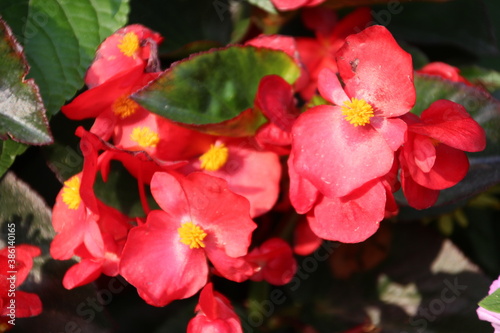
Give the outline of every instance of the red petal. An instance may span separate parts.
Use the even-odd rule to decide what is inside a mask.
[[[389,31],[383,26],[370,26],[358,34],[347,37],[346,42],[337,54],[337,61],[340,75],[345,84],[345,90],[348,96],[363,99],[374,107],[378,116],[395,117],[408,112],[413,106],[415,102],[415,90],[413,82],[413,71],[411,55],[404,51],[397,43]]]
[[[232,281],[238,282],[242,282],[247,280],[253,273],[253,267],[242,257],[236,258],[230,257],[221,249],[216,247],[206,246],[206,252],[208,257],[218,273],[222,276]]]
[[[42,304],[40,299],[38,295],[18,290],[15,295],[16,303],[15,313],[16,317],[21,318],[30,317],[39,315],[42,311]],[[7,310],[6,307],[2,314],[7,315],[8,308]]]
[[[100,261],[98,262],[93,260],[85,259],[79,263],[74,265],[66,271],[63,280],[63,286],[67,289],[72,289],[89,283],[95,280],[100,276],[101,272],[102,262]]]
[[[380,221],[384,218],[386,201],[386,193],[382,182],[376,180],[367,184],[349,195],[341,198],[330,198],[324,197],[316,206],[314,211],[315,219],[311,220],[310,226],[313,232],[318,236],[324,239],[349,243],[354,243],[363,241],[375,233],[378,229]]]
[[[415,135],[413,140],[413,155],[415,164],[421,171],[426,173],[430,171],[434,165],[436,158],[436,150],[430,138],[423,136],[419,135]]]
[[[288,160],[288,169],[290,181],[289,194],[290,200],[297,213],[304,214],[311,210],[319,195],[319,193],[315,186],[305,178],[301,176],[296,173],[293,161],[295,156],[291,153]]]
[[[340,111],[340,107],[335,107],[322,105],[310,109],[301,115],[294,125],[292,132],[293,136],[292,151],[295,157],[293,162],[296,172],[307,179],[323,194],[330,197],[341,197],[362,186],[369,181],[383,176],[388,173],[392,166],[394,157],[394,153],[382,136],[370,125],[356,127],[345,121]]]
[[[440,190],[448,188],[456,184],[464,178],[468,171],[469,165],[468,159],[466,155],[463,151],[447,146],[443,144],[439,144],[436,148],[436,159],[432,168],[429,172],[424,172],[418,168],[413,168],[409,167],[409,171],[413,180],[422,186],[436,190]]]
[[[255,99],[255,104],[271,122],[275,124],[284,131],[290,132],[294,121],[298,117],[298,113],[295,107],[295,104],[293,87],[282,78],[276,75],[268,75],[261,79]]]
[[[163,306],[174,300],[187,298],[195,294],[206,284],[208,273],[208,267],[204,250],[200,248],[191,249],[186,245],[180,242],[177,230],[181,221],[162,211],[152,211],[148,216],[146,224],[132,229],[130,232],[122,254],[120,269],[120,273],[126,280],[137,288],[140,295],[148,303],[155,306]]]
[[[401,181],[403,192],[407,200],[408,204],[412,207],[416,209],[425,209],[431,207],[437,200],[439,195],[439,191],[430,189],[422,186],[416,183],[411,177],[408,172],[403,169],[401,173]]]
[[[421,122],[409,126],[410,131],[433,138],[449,146],[463,151],[474,152],[480,151],[484,149],[486,145],[486,136],[483,128],[473,119],[462,105],[448,100],[437,100],[428,109],[424,110],[421,116]]]
[[[293,249],[295,253],[302,256],[306,256],[313,253],[322,243],[322,239],[317,236],[310,228],[309,223],[315,223],[313,222],[308,222],[309,219],[313,219],[314,217],[308,214],[306,219],[301,220],[298,224],[294,232],[294,245]]]

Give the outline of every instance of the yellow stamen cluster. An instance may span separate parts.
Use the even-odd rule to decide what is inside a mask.
[[[374,111],[372,106],[362,99],[352,98],[351,100],[343,102],[345,103],[341,107],[341,111],[347,121],[356,127],[359,126],[363,126],[370,123],[370,119],[374,116]]]
[[[158,133],[157,133],[153,131],[148,127],[140,127],[140,126],[134,128],[130,136],[131,140],[135,141],[140,147],[145,148],[156,147],[160,140]]]
[[[224,144],[220,143],[221,144],[211,145],[210,149],[199,158],[201,164],[201,168],[208,171],[216,171],[225,165],[228,159],[229,153],[228,148]]]
[[[81,199],[79,191],[81,182],[79,176],[74,176],[65,182],[64,181],[64,186],[62,192],[62,198],[63,202],[67,205],[69,209],[76,210],[79,206],[81,202]]]
[[[180,225],[182,226],[178,228],[178,232],[180,237],[180,242],[188,246],[192,249],[197,248],[204,248],[205,246],[203,240],[207,235],[203,229],[191,222],[187,222]]]
[[[112,106],[112,110],[114,113],[116,115],[122,119],[124,119],[134,114],[139,107],[139,106],[136,102],[131,99],[126,95],[124,95],[115,100],[115,101]]]
[[[122,39],[118,45],[119,50],[126,56],[130,57],[134,56],[137,51],[140,47],[139,39],[137,35],[133,32],[129,32],[124,35]]]

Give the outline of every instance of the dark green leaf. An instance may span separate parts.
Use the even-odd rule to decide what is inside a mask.
[[[24,46],[27,59],[31,67],[29,77],[34,78],[38,85],[44,102],[49,114],[57,113],[59,108],[83,86],[83,76],[94,56],[95,51],[102,40],[127,22],[128,0],[109,0],[97,1],[89,0],[77,1],[55,0],[31,0],[29,4],[28,12],[26,17],[7,17],[7,21],[25,22],[20,41]],[[19,15],[22,10],[12,10],[11,15]]]
[[[300,71],[294,60],[283,52],[262,48],[234,46],[195,55],[186,60],[174,64],[167,70],[154,82],[144,89],[133,96],[135,100],[153,112],[177,122],[194,125],[216,124],[236,118],[244,111],[253,107],[254,99],[260,79],[265,75],[276,74],[284,78],[287,82],[292,83],[298,78]],[[239,123],[245,128],[234,129],[233,135],[251,135],[262,122],[262,117],[257,116],[245,117],[245,121]]]
[[[484,68],[477,66],[468,66],[466,67],[462,67],[460,74],[473,83],[483,86],[489,90],[490,92],[496,90],[500,89],[500,72],[493,70]]]
[[[500,313],[500,289],[497,289],[497,290],[479,302],[479,305],[487,310],[498,313]]]
[[[16,156],[22,154],[28,147],[27,145],[10,140],[0,141],[0,178],[7,171],[14,162]]]
[[[29,70],[29,67],[24,56],[22,48],[13,36],[10,29],[0,17],[0,138],[8,136],[17,141],[30,144],[48,144],[52,142],[52,137],[49,130],[44,108],[43,103],[38,92],[38,88],[32,80],[25,80],[25,77]]]

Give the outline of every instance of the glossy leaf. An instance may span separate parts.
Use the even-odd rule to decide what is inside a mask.
[[[479,302],[479,305],[487,310],[498,313],[500,313],[500,289],[497,289],[497,290]]]
[[[16,156],[22,154],[28,147],[27,145],[10,140],[4,140],[0,142],[0,176],[1,178],[4,174],[10,167],[14,162]]]
[[[132,97],[146,108],[153,112],[177,122],[192,125],[201,125],[216,124],[227,121],[242,115],[241,120],[237,126],[231,122],[233,136],[251,135],[262,124],[263,120],[259,114],[243,116],[242,112],[253,107],[254,99],[260,79],[266,75],[277,74],[284,78],[287,82],[292,83],[298,78],[300,71],[293,59],[283,52],[262,48],[234,46],[195,55],[183,61],[175,63],[160,76],[157,80]],[[205,125],[204,130],[209,131]]]
[[[26,80],[25,77],[29,70],[22,48],[13,36],[11,31],[4,21],[0,19],[0,128],[0,138],[5,139],[9,137],[16,141],[31,144],[49,144],[53,140],[49,129],[44,107],[38,91],[38,87],[32,79]]]

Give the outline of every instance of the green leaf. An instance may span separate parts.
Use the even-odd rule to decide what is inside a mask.
[[[500,288],[493,292],[493,293],[486,297],[478,303],[479,305],[487,310],[498,313],[500,313]]]
[[[183,57],[194,51],[204,51],[214,47],[220,47],[226,45],[230,42],[235,42],[237,38],[232,34],[242,37],[242,33],[236,30],[242,20],[247,20],[245,32],[249,25],[248,15],[240,15],[242,11],[246,12],[245,7],[250,7],[246,2],[237,0],[215,0],[211,1],[201,0],[151,0],[146,2],[138,0],[131,0],[130,23],[142,23],[147,22],[148,27],[162,34],[166,38],[159,47],[161,53],[166,53],[170,56]]]
[[[479,66],[468,66],[466,67],[462,67],[460,74],[473,83],[483,86],[491,92],[500,89],[500,72],[494,70],[483,68]]]
[[[24,80],[29,68],[24,56],[22,48],[13,36],[10,29],[0,17],[0,129],[0,138],[8,136],[17,141],[30,144],[48,144],[52,142],[52,137],[50,133],[44,107],[36,85],[32,80]]]
[[[0,141],[0,176],[1,178],[14,162],[16,156],[22,154],[28,147],[27,145],[10,140],[6,140],[4,141]]]
[[[28,76],[35,79],[39,87],[44,102],[49,114],[54,114],[59,111],[60,107],[82,87],[84,74],[93,59],[96,50],[101,41],[126,23],[128,11],[128,0],[89,0],[77,1],[55,0],[30,0],[25,17],[19,17],[24,8],[20,4],[17,8],[11,9],[16,5],[4,6],[10,16],[6,18],[7,22],[25,22],[22,31],[16,31],[17,34],[21,33],[20,41],[24,46],[25,51],[31,70]]]
[[[233,136],[251,135],[262,123],[263,119],[257,115],[249,116],[247,112],[244,116],[242,112],[253,107],[254,99],[261,78],[267,75],[276,74],[284,78],[287,82],[292,83],[298,78],[300,71],[294,60],[282,51],[273,50],[248,46],[233,46],[195,55],[186,60],[175,63],[161,75],[158,79],[141,91],[135,94],[133,98],[145,107],[153,112],[177,122],[186,124],[201,125],[216,124],[230,120],[242,115],[245,121],[240,121],[238,129],[233,122]]]
[[[264,10],[269,13],[273,14],[277,14],[277,11],[273,4],[270,0],[245,0],[247,1],[251,4],[256,6]]]

